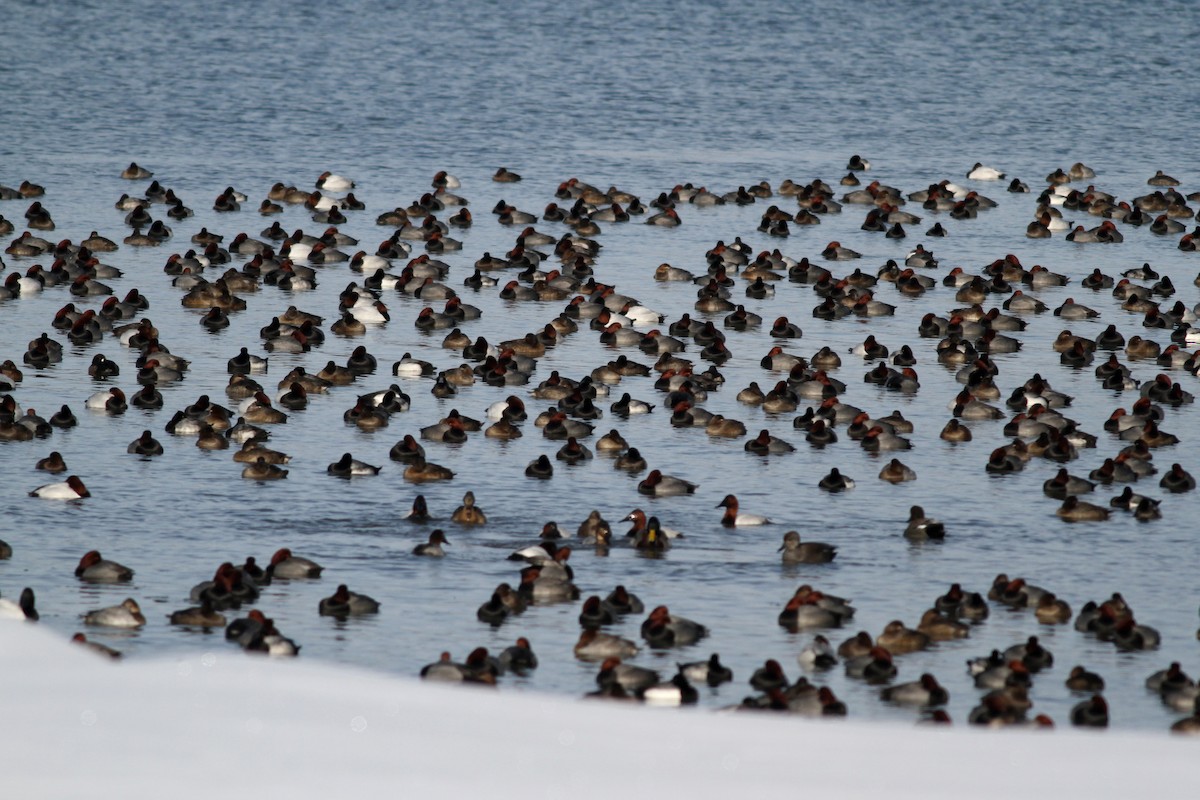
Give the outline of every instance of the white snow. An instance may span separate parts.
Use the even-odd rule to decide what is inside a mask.
[[[99,793],[125,798],[278,797],[512,798],[735,797],[903,798],[979,800],[1025,797],[1111,799],[1197,797],[1196,741],[1146,734],[931,729],[845,721],[811,721],[768,714],[735,714],[655,709],[488,688],[442,687],[303,659],[273,660],[232,651],[216,636],[210,654],[112,664],[38,625],[0,621],[0,720],[4,797],[60,798]]]

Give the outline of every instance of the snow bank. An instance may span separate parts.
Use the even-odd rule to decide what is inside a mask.
[[[6,797],[79,797],[98,790],[131,798],[242,796],[455,798],[478,793],[500,798],[662,796],[715,797],[795,797],[799,791],[821,798],[1011,798],[1013,794],[1058,798],[1196,797],[1195,742],[1162,736],[1110,733],[937,730],[860,723],[654,709],[484,688],[440,687],[327,664],[257,658],[219,648],[200,657],[111,664],[33,624],[0,622],[0,720]]]

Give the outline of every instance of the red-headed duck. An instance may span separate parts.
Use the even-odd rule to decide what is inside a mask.
[[[90,493],[79,477],[71,476],[64,482],[44,485],[31,491],[30,496],[44,499],[59,500],[77,500],[81,498],[90,497]]]
[[[269,570],[274,578],[287,579],[295,579],[318,578],[323,570],[323,567],[308,559],[293,555],[289,548],[280,548],[271,558]]]
[[[726,509],[720,522],[725,527],[747,527],[764,525],[772,522],[767,517],[755,514],[739,513],[739,504],[735,495],[729,494],[715,507]]]
[[[638,485],[638,492],[643,495],[660,496],[658,497],[691,494],[695,492],[697,485],[677,477],[662,474],[659,470],[653,470]]]
[[[83,556],[75,570],[75,576],[86,582],[107,583],[119,582],[131,580],[133,575],[133,570],[116,562],[104,560],[99,551],[91,550]]]
[[[641,626],[641,636],[653,647],[657,648],[688,645],[697,642],[708,634],[708,628],[691,620],[671,614],[667,606],[657,606]]]

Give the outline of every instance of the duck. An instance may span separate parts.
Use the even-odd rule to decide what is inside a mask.
[[[906,538],[917,540],[934,539],[939,540],[944,539],[946,534],[944,524],[940,521],[926,516],[922,506],[915,505],[910,508],[910,515],[904,534]]]
[[[324,568],[315,562],[303,557],[294,556],[289,548],[281,548],[274,553],[267,569],[273,578],[292,580],[318,578]]]
[[[349,591],[347,584],[340,584],[332,596],[321,599],[318,605],[319,615],[325,616],[343,617],[378,613],[380,606],[379,602],[368,596]]]
[[[1069,522],[1086,521],[1103,521],[1109,519],[1110,513],[1108,509],[1079,500],[1077,496],[1071,495],[1066,498],[1061,506],[1055,512],[1057,516]]]
[[[886,625],[884,630],[876,639],[876,645],[885,648],[894,655],[900,655],[926,649],[931,642],[931,636],[921,631],[907,628],[901,620],[893,620]]]
[[[1102,691],[1105,687],[1105,680],[1099,675],[1089,671],[1081,665],[1074,666],[1065,681],[1066,688],[1074,692],[1086,692],[1093,693]]]
[[[654,648],[692,645],[708,635],[708,628],[689,619],[671,614],[667,606],[661,605],[653,610],[641,626],[641,636]]]
[[[76,577],[86,582],[97,583],[111,583],[129,581],[133,576],[133,570],[116,562],[103,559],[99,551],[93,549],[83,556],[75,570]]]
[[[80,477],[72,475],[64,482],[43,485],[29,492],[29,496],[52,500],[75,500],[92,496]]]
[[[726,509],[720,522],[725,527],[749,527],[770,524],[771,520],[764,516],[755,514],[739,513],[739,501],[735,495],[729,494],[715,507]]]
[[[268,463],[267,459],[260,455],[242,471],[241,476],[246,479],[260,481],[268,481],[285,479],[289,471],[274,464]]]
[[[638,490],[640,494],[660,497],[690,494],[694,494],[698,485],[671,475],[664,475],[657,469],[651,471],[638,485]]]
[[[426,461],[423,456],[414,456],[406,461],[407,466],[403,474],[404,479],[413,482],[424,482],[440,480],[451,480],[454,476],[454,472],[444,466],[431,462]],[[392,448],[392,457],[396,458],[397,447]]]
[[[580,637],[574,647],[575,656],[581,660],[588,661],[605,661],[609,659],[631,658],[637,655],[640,649],[636,643],[617,635],[604,633],[593,629],[586,629],[581,632]]]
[[[909,467],[898,460],[893,458],[884,466],[879,474],[880,479],[893,484],[916,480],[917,476],[914,470]]]
[[[66,463],[59,451],[52,451],[48,456],[38,461],[35,466],[36,470],[49,472],[55,474],[66,471],[67,467]]]
[[[929,673],[923,673],[917,681],[895,685],[884,689],[881,693],[881,699],[899,705],[907,705],[925,707],[941,705],[945,705],[949,699],[948,692],[941,686],[933,675]]]
[[[327,468],[327,473],[339,477],[366,476],[376,475],[381,471],[381,467],[371,465],[353,458],[351,454],[347,452],[336,462],[330,464]]]
[[[210,628],[219,627],[223,628],[228,624],[225,616],[216,610],[211,600],[205,598],[199,607],[191,607],[174,612],[168,616],[170,624],[193,627]]]
[[[32,622],[39,621],[39,614],[36,608],[36,600],[34,590],[26,586],[22,591],[17,602],[4,598],[0,598],[0,619],[14,619]]]
[[[475,505],[476,500],[473,492],[468,491],[463,495],[462,504],[451,514],[451,520],[457,524],[471,526],[483,525],[487,523],[487,518],[485,513]]]
[[[966,175],[967,179],[972,180],[993,181],[1002,180],[1006,177],[1004,173],[989,166],[985,166],[977,161],[974,166]]]
[[[1097,693],[1090,698],[1075,705],[1070,712],[1071,724],[1078,727],[1107,727],[1109,722],[1108,706],[1103,696]]]
[[[781,558],[784,564],[819,563],[828,563],[836,557],[838,547],[820,542],[801,542],[800,534],[796,531],[788,531],[783,538],[783,543],[779,549],[783,554]]]
[[[538,660],[532,649],[530,642],[526,637],[519,637],[514,644],[503,650],[497,660],[503,669],[512,671],[519,675],[524,675],[529,671],[537,668]]]
[[[924,612],[917,626],[918,631],[928,636],[931,641],[936,642],[968,637],[970,628],[963,623],[944,615],[936,608],[931,608]],[[955,608],[956,613],[962,605]]]
[[[696,683],[703,683],[714,688],[733,679],[733,671],[720,662],[719,654],[713,653],[707,660],[677,664],[678,673],[683,676],[689,681]]]
[[[820,480],[818,486],[821,490],[833,493],[837,493],[853,489],[856,485],[854,481],[841,473],[837,468],[833,468],[829,473]]]
[[[89,625],[120,628],[139,628],[145,625],[146,621],[137,602],[133,598],[128,598],[119,605],[96,610],[89,612],[83,616],[84,623]]]

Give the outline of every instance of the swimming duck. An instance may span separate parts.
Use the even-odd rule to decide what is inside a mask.
[[[1074,666],[1065,682],[1066,687],[1073,692],[1102,692],[1105,687],[1104,679],[1099,675],[1086,670],[1082,665]]]
[[[837,556],[837,547],[821,542],[801,542],[800,534],[796,531],[788,531],[783,538],[783,543],[779,549],[783,554],[781,558],[784,564],[814,563],[826,563],[831,561]]]
[[[679,478],[663,474],[658,470],[653,470],[638,485],[638,492],[643,495],[660,496],[658,497],[691,494],[695,492],[697,485]]]
[[[707,628],[691,620],[671,614],[667,606],[657,606],[641,626],[642,637],[654,648],[691,645],[709,634]]]
[[[715,507],[726,509],[720,522],[725,527],[746,527],[770,524],[771,520],[764,516],[755,514],[739,513],[739,503],[735,495],[729,494]]]
[[[27,587],[22,590],[18,603],[5,598],[0,598],[0,619],[14,619],[32,622],[39,621],[39,614],[36,608],[36,601],[34,591]]]
[[[347,585],[341,583],[333,595],[322,599],[319,603],[319,614],[323,616],[343,617],[378,613],[381,604],[368,596],[349,591]]]
[[[948,693],[938,682],[934,676],[928,673],[923,673],[918,681],[901,684],[886,688],[881,693],[882,700],[900,705],[906,705],[926,707],[946,704],[949,699]]]
[[[353,459],[350,453],[344,453],[340,459],[327,467],[328,474],[344,477],[376,475],[380,472],[381,468]]]
[[[299,579],[318,578],[323,570],[322,566],[306,558],[294,556],[289,548],[281,548],[273,554],[268,570],[274,578],[286,579],[290,580]]]
[[[884,630],[876,639],[876,645],[885,648],[894,655],[900,655],[926,649],[932,640],[929,635],[918,630],[909,629],[900,620],[894,620],[886,625]]]
[[[413,482],[424,482],[438,480],[451,480],[455,474],[446,467],[427,461],[422,457],[418,456],[410,460],[403,474],[404,479]]]
[[[46,458],[41,459],[36,463],[35,468],[41,471],[45,471],[56,474],[67,470],[67,466],[60,452],[56,451],[52,451]]]
[[[690,681],[697,683],[704,683],[715,688],[723,683],[732,681],[733,675],[732,671],[720,662],[719,655],[715,653],[706,660],[677,665],[680,674]]]
[[[84,624],[107,627],[128,628],[139,628],[145,625],[146,621],[137,602],[133,598],[128,598],[119,605],[92,611],[83,616]]]
[[[83,556],[75,570],[75,575],[83,581],[95,583],[112,583],[132,580],[133,570],[113,561],[104,560],[99,551],[91,550]]]
[[[176,611],[169,615],[170,624],[206,628],[213,627],[225,627],[227,623],[226,617],[215,609],[211,600],[205,599],[199,607],[192,607]]]
[[[910,508],[910,515],[904,535],[911,539],[945,539],[945,526],[938,520],[926,517],[922,507],[915,505]]]
[[[81,479],[76,476],[70,476],[65,482],[43,485],[33,490],[28,494],[32,497],[55,500],[75,500],[91,496]]]
[[[1108,509],[1092,504],[1081,501],[1075,496],[1071,495],[1066,498],[1060,508],[1055,512],[1057,516],[1067,521],[1100,521],[1107,520],[1110,514]]]
[[[841,474],[837,468],[833,468],[828,474],[821,479],[818,485],[820,489],[832,493],[836,493],[853,489],[856,483],[851,479]]]

